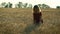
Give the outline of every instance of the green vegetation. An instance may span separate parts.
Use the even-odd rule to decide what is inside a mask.
[[[32,4],[25,3],[19,2],[15,4],[15,8],[32,8]],[[12,8],[13,4],[9,2],[8,3],[4,2],[2,2],[1,5],[0,9],[1,8]],[[37,4],[39,7],[44,9],[47,8],[51,8],[51,7],[45,4]]]
[[[55,7],[58,9],[60,9],[60,6]]]
[[[45,9],[49,8],[51,7],[45,4],[38,4],[39,7]]]

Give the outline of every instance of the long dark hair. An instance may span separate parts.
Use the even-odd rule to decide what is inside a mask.
[[[33,11],[36,11],[36,8],[38,12],[39,10],[38,4],[37,6],[36,4],[33,8]]]

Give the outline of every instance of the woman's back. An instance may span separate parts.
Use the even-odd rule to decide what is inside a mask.
[[[34,23],[39,24],[41,22],[43,22],[42,18],[42,14],[40,10],[39,12],[39,8],[36,4],[33,9],[34,10],[33,15],[33,17]]]

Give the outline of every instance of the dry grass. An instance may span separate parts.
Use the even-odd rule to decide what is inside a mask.
[[[32,13],[32,9],[26,9],[12,8],[0,8],[0,34],[60,34],[60,10],[58,9],[42,9],[42,11],[44,23],[39,26],[33,24],[33,18]]]

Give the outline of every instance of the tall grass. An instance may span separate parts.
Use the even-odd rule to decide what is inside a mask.
[[[60,10],[56,9],[42,9],[43,20],[45,22],[39,26],[33,24],[33,20],[32,9],[21,9],[17,8],[19,9],[13,8],[0,8],[0,34],[60,34]]]

